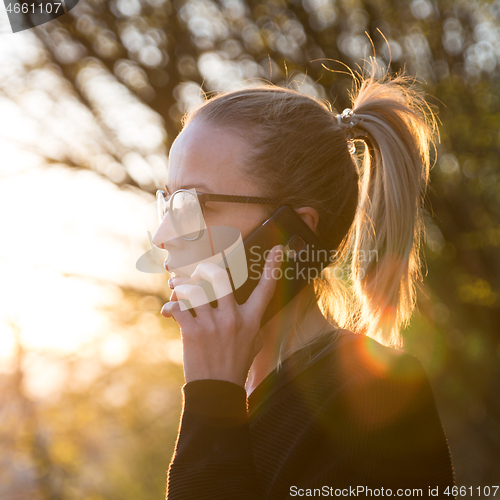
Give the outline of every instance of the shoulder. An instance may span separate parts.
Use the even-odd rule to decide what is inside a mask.
[[[322,395],[323,407],[330,419],[333,411],[338,417],[341,412],[346,419],[362,420],[369,427],[377,427],[418,414],[424,417],[424,413],[437,415],[433,394],[428,378],[419,360],[414,356],[397,349],[385,346],[366,336],[344,331],[342,336],[329,347],[329,352],[317,363],[312,372]]]
[[[315,424],[319,443],[328,455],[334,452],[342,457],[341,466],[349,473],[357,474],[365,481],[375,484],[400,484],[405,487],[417,484],[436,481],[440,484],[453,484],[453,473],[446,437],[444,433],[427,376],[419,360],[408,353],[384,346],[370,338],[348,332],[336,346],[332,343],[329,353],[316,363],[312,369],[309,387],[316,381],[315,412]]]
[[[325,371],[325,375],[331,374],[340,378],[343,382],[347,381],[363,383],[375,382],[383,380],[412,384],[428,380],[425,372],[419,360],[414,356],[401,350],[383,345],[369,337],[343,330],[341,335],[330,344],[323,361],[318,367],[321,371]],[[325,382],[329,379],[327,375]]]

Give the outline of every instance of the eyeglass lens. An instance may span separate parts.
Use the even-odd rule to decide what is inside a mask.
[[[171,218],[178,235],[182,238],[187,240],[196,239],[204,227],[204,222],[202,210],[196,195],[188,191],[177,191],[169,198],[165,199],[163,195],[158,197],[158,210],[160,218],[160,223],[164,217],[169,206],[171,207]]]

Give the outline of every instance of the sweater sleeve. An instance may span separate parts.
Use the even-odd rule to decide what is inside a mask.
[[[169,466],[167,481],[167,500],[184,500],[188,499],[207,500],[258,500],[261,496],[252,454],[247,409],[246,390],[241,386],[224,380],[195,380],[183,385],[183,409],[181,417],[180,429],[172,459]]]
[[[391,489],[392,496],[398,496],[397,489],[412,490],[414,497],[452,499],[451,488],[454,484],[454,473],[448,446],[435,403],[431,387],[420,362],[411,355],[403,354],[398,361],[398,366],[375,375],[355,377],[325,402],[318,419],[318,439],[297,483],[297,488],[347,489],[351,497],[354,490],[358,498],[377,496],[367,488],[383,490]],[[435,492],[437,487],[438,495],[430,495],[429,487]],[[447,486],[449,494],[444,494]]]

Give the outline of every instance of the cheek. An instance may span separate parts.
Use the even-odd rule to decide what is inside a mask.
[[[238,214],[231,210],[207,209],[206,210],[204,215],[205,223],[210,226],[231,226],[235,227],[240,228],[242,221]]]
[[[229,226],[237,228],[241,233],[244,240],[252,231],[269,217],[269,211],[262,207],[256,206],[252,206],[238,205],[238,207],[233,206],[224,210],[211,210],[207,209],[205,213],[205,223],[210,226]]]
[[[258,206],[251,207],[253,208],[244,207],[240,213],[240,217],[238,219],[233,225],[239,229],[241,233],[243,240],[264,222],[268,219],[271,215],[269,211],[266,207]]]

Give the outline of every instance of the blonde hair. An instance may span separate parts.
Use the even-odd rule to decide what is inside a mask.
[[[421,93],[415,89],[414,82],[404,75],[376,77],[374,66],[369,76],[355,75],[355,89],[351,95],[353,115],[340,119],[330,104],[292,90],[269,85],[247,88],[217,95],[209,99],[184,117],[183,123],[185,127],[194,119],[229,129],[251,142],[251,156],[247,158],[245,173],[262,187],[263,195],[281,199],[283,203],[292,207],[311,206],[320,214],[317,233],[329,250],[335,253],[335,260],[314,283],[319,307],[330,322],[343,328],[368,335],[386,345],[402,346],[400,329],[408,323],[415,306],[415,284],[422,279],[420,268],[420,241],[425,232],[422,209],[429,178],[430,151],[436,126],[435,119]],[[349,153],[352,142],[363,146],[357,155]],[[376,259],[365,259],[375,254]]]

